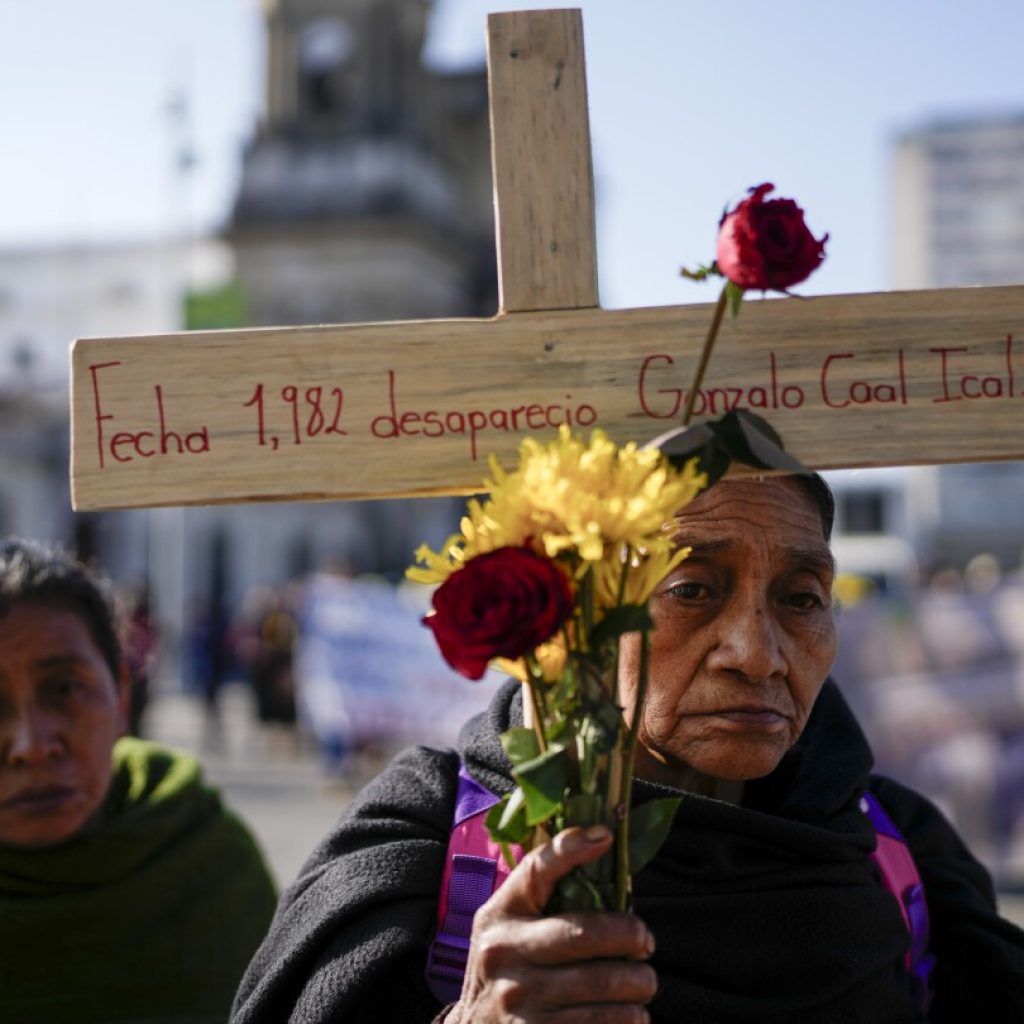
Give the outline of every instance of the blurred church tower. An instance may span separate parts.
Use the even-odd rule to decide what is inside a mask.
[[[497,298],[486,69],[453,72],[428,69],[421,61],[431,4],[427,0],[261,0],[267,40],[265,114],[244,154],[240,185],[224,238],[232,246],[246,323],[255,326],[312,324],[495,315]],[[463,500],[449,498],[388,501],[267,504],[187,510],[186,576],[234,601],[255,582],[299,576],[328,561],[348,562],[356,570],[400,576],[420,542],[438,544],[456,528]]]
[[[236,253],[237,271],[251,325],[280,325],[494,315],[497,304],[485,70],[454,74],[430,70],[421,64],[430,0],[263,0],[267,43],[266,116],[245,154],[242,177],[227,236]]]

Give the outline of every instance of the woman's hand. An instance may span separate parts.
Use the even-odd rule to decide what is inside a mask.
[[[644,962],[654,950],[654,938],[639,917],[624,913],[586,912],[541,916],[558,880],[575,867],[598,858],[608,850],[612,837],[609,830],[599,826],[584,830],[575,827],[558,834],[552,842],[527,854],[501,887],[476,913],[462,996],[445,1020],[452,1024],[528,1024],[535,1021],[556,1024],[641,1024],[649,1019],[644,1005],[654,996],[657,985],[655,971]]]

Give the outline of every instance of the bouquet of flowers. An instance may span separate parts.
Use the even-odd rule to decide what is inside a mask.
[[[731,412],[717,421],[686,428],[727,304],[737,313],[746,288],[785,290],[810,274],[823,258],[824,239],[815,241],[792,199],[764,200],[774,187],[764,183],[721,219],[715,262],[682,274],[695,280],[725,277],[691,389],[683,424],[642,448],[632,442],[619,447],[597,428],[586,442],[562,426],[558,438],[545,444],[529,437],[521,443],[518,466],[507,474],[492,456],[485,500],[471,499],[460,529],[436,552],[422,545],[409,578],[437,586],[426,622],[447,662],[469,679],[480,679],[490,666],[501,669],[524,682],[524,727],[509,729],[501,738],[517,787],[491,810],[486,825],[511,865],[513,845],[535,845],[570,826],[608,825],[616,838],[610,853],[563,878],[548,910],[629,909],[632,877],[657,852],[670,827],[680,799],[667,797],[630,808],[634,757],[646,693],[648,635],[653,625],[647,603],[657,584],[689,554],[674,541],[674,515],[737,460],[764,469],[807,472],[801,464],[787,455],[771,426],[747,411]],[[623,713],[618,666],[620,640],[625,633],[640,634],[639,671],[628,722]]]
[[[623,633],[638,631],[645,637],[652,625],[646,603],[656,584],[688,554],[673,542],[673,515],[699,493],[706,481],[693,458],[678,468],[656,448],[642,449],[632,442],[619,448],[599,429],[585,443],[563,427],[556,440],[543,444],[529,437],[521,443],[518,468],[507,474],[492,457],[486,500],[471,499],[459,533],[449,538],[438,553],[421,546],[409,578],[439,585],[433,596],[433,612],[425,618],[446,660],[465,676],[478,680],[492,664],[524,682],[527,726],[508,730],[501,738],[518,787],[493,808],[486,824],[511,861],[510,845],[542,842],[565,827],[606,824],[617,837],[611,854],[565,878],[553,909],[626,909],[630,902],[630,877],[655,853],[670,825],[678,800],[653,801],[631,812],[630,795],[638,724],[641,720],[646,672],[642,667],[630,723],[623,719],[618,689],[618,646]]]

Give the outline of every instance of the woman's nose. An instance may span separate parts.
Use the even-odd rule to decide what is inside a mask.
[[[48,715],[36,709],[26,707],[17,711],[4,727],[6,760],[10,763],[30,766],[43,763],[61,754],[62,746],[58,728]]]
[[[781,646],[780,627],[765,601],[746,596],[737,596],[721,613],[715,625],[718,630],[718,642],[707,657],[710,668],[741,673],[752,682],[765,682],[787,671],[787,663]]]

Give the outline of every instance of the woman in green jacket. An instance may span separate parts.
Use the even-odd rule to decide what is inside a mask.
[[[17,540],[0,542],[0,987],[4,1019],[13,1022],[174,1022],[180,1024],[223,1022],[242,971],[267,929],[275,904],[274,886],[252,835],[203,781],[198,762],[189,755],[137,739],[124,737],[130,685],[119,644],[112,603],[105,584],[69,557],[36,544]]]

